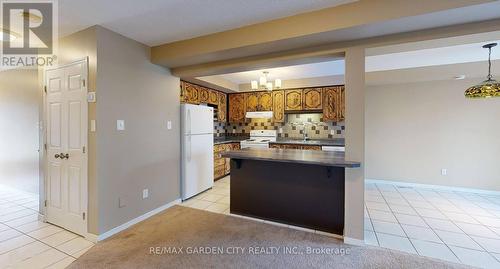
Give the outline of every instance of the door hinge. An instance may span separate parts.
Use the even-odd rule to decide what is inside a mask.
[[[44,86],[44,92],[47,93],[47,86]]]
[[[86,83],[85,79],[81,81],[83,82],[83,87],[86,87]]]
[[[47,207],[47,200],[44,201],[44,206]]]
[[[83,153],[86,153],[86,148],[87,147],[83,146]]]
[[[86,216],[85,212],[84,211],[82,214],[83,218],[84,221]]]
[[[45,142],[44,146],[44,150],[47,150],[47,144]]]

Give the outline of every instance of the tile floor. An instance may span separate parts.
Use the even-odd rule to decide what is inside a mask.
[[[38,220],[38,196],[33,194],[19,191],[0,185],[0,268],[64,268],[92,247],[93,243],[77,235],[58,227]]]
[[[500,196],[490,195],[468,192],[460,192],[448,190],[406,187],[398,184],[392,184],[366,183],[365,188],[365,240],[367,244],[389,248],[483,268],[500,268]]]
[[[382,184],[366,183],[365,188],[365,242],[370,245],[378,246],[473,266],[484,268],[500,268],[500,196],[432,189],[403,187],[397,184]],[[215,182],[213,188],[182,203],[182,205],[218,213],[229,214],[229,192],[230,180],[229,176]],[[324,234],[322,232],[276,223],[272,224]]]

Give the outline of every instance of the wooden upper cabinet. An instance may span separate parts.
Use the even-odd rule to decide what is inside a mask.
[[[208,103],[209,101],[209,89],[199,86],[197,86],[199,95],[199,102],[202,103]]]
[[[303,110],[321,110],[322,108],[322,92],[321,88],[313,88],[309,89],[305,89],[303,92]]]
[[[227,120],[227,100],[226,95],[225,93],[217,92],[215,93],[218,95],[217,98],[218,104],[217,102],[218,107],[217,112],[218,113],[217,116],[219,122],[226,122]]]
[[[285,110],[288,111],[294,111],[301,110],[303,109],[302,102],[302,96],[303,92],[302,89],[294,89],[292,90],[285,90]]]
[[[197,86],[190,83],[185,83],[185,89],[184,87],[185,97],[185,102],[195,104],[200,104],[199,93]]]
[[[220,94],[216,91],[214,90],[210,90],[209,88],[209,93],[208,104],[217,105],[219,104],[218,99],[218,94]]]
[[[345,86],[339,86],[340,95],[339,98],[339,106],[338,104],[339,112],[339,120],[343,121],[344,119],[345,121]]]
[[[273,95],[271,91],[267,91],[265,92],[259,92],[258,99],[259,104],[258,104],[260,112],[261,111],[271,111],[273,108]]]
[[[340,121],[345,119],[345,90],[344,86],[336,86],[334,87],[327,87],[323,89],[323,117],[324,121]]]
[[[245,100],[246,106],[246,110],[247,112],[251,112],[258,111],[259,109],[259,102],[258,93],[256,92],[253,92],[249,93],[245,93],[245,97],[246,101]]]
[[[272,106],[273,114],[273,118],[274,122],[285,122],[285,113],[284,115],[285,109],[284,111],[285,106],[284,91],[282,90],[277,90],[272,92],[273,104],[272,102],[273,108]]]
[[[181,103],[185,103],[186,101],[186,94],[185,89],[186,83],[182,81],[180,83],[180,101]]]
[[[245,121],[246,107],[245,97],[246,95],[242,93],[238,94],[229,94],[229,122],[234,123],[241,123]]]

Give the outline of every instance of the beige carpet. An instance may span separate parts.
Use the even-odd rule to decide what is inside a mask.
[[[329,237],[225,215],[179,206],[175,206],[120,233],[109,239],[99,243],[70,265],[70,268],[413,268],[469,268],[464,266],[375,247],[358,247],[343,244],[340,240]],[[207,247],[221,247],[217,249],[210,249],[212,254],[195,254],[200,246],[208,253]],[[153,247],[159,247],[156,254],[149,253]],[[309,250],[329,252],[331,253],[308,253]],[[177,247],[183,247],[182,253],[173,253],[174,251],[181,252]],[[284,253],[284,247],[288,247],[289,253]],[[344,256],[337,253],[344,251]]]

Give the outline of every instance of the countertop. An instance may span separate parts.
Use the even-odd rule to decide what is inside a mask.
[[[248,139],[248,137],[240,136],[236,136],[230,137],[230,136],[228,137],[220,137],[214,138],[214,145],[220,144],[235,143],[239,143],[240,141]]]
[[[345,146],[345,140],[344,138],[324,139],[313,139],[304,141],[303,139],[280,138],[279,138],[274,142],[270,142],[270,144],[292,144],[307,145],[328,146]]]
[[[337,167],[354,168],[362,166],[360,162],[348,161],[345,160],[345,154],[341,152],[313,151],[309,150],[285,149],[254,149],[248,148],[240,150],[222,152],[221,156],[226,158],[239,159],[256,160],[280,162],[296,163],[326,166]]]

